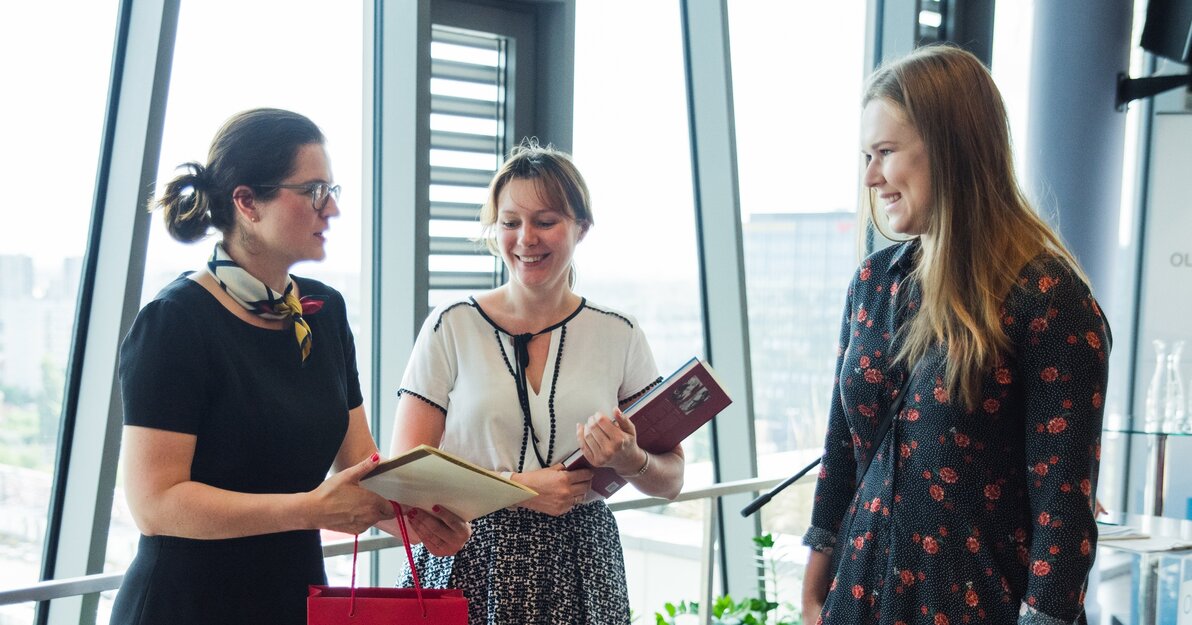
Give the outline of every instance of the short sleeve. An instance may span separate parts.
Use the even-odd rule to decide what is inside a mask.
[[[339,322],[342,326],[341,338],[344,362],[345,392],[347,404],[351,410],[363,405],[364,399],[360,383],[357,356],[354,340],[354,336],[347,318],[346,304],[341,293],[333,289],[329,289],[332,293],[339,310]]]
[[[623,402],[640,394],[660,380],[657,366],[643,330],[637,320],[632,320],[629,340],[626,355],[623,382],[618,391],[618,401]]]
[[[209,377],[206,373],[206,354],[200,329],[182,305],[168,300],[155,300],[147,305],[137,316],[120,349],[119,374],[124,412],[124,424],[192,434],[197,434],[207,410]]]
[[[449,406],[449,397],[458,373],[458,362],[454,350],[450,348],[452,341],[452,328],[448,315],[450,308],[434,311],[424,322],[411,353],[398,394],[410,394],[436,407],[445,414]]]

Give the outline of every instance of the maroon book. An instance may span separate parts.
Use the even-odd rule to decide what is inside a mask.
[[[728,406],[732,401],[710,366],[697,358],[693,358],[623,411],[624,417],[631,419],[636,429],[638,445],[647,452],[659,454],[668,452]],[[627,483],[627,478],[618,475],[611,467],[593,468],[592,493],[607,498]],[[578,448],[562,462],[568,470],[592,468]]]

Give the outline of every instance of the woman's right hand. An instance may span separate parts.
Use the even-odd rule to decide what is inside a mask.
[[[567,471],[561,463],[547,468],[521,473],[516,473],[510,478],[538,492],[537,496],[521,503],[523,507],[555,516],[560,516],[582,501],[589,490],[593,471],[586,469]]]
[[[822,611],[823,606],[822,602],[816,603],[809,603],[805,601],[802,607],[802,623],[809,625],[817,625]]]
[[[338,472],[309,493],[312,499],[313,519],[311,526],[349,534],[360,534],[381,520],[395,517],[391,504],[381,496],[360,486],[359,481],[379,463],[379,454],[374,454],[362,462]]]
[[[826,599],[832,576],[830,554],[815,550],[811,550],[805,567],[802,594],[802,609],[803,623],[807,625],[815,625],[819,622],[824,603]]]

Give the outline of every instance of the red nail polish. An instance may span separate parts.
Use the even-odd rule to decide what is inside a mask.
[[[432,508],[433,511],[437,513],[440,512],[440,507],[437,505],[433,505]]]
[[[413,508],[409,510],[408,515],[408,516],[412,518],[417,515],[416,514],[418,510]]]
[[[379,453],[375,452],[374,453],[371,457],[371,461],[374,462],[378,462],[380,458]]]

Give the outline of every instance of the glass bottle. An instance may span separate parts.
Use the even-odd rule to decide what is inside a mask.
[[[1166,345],[1164,341],[1156,339],[1153,343],[1156,355],[1155,366],[1145,397],[1144,425],[1143,429],[1148,432],[1160,432],[1166,399],[1167,373],[1167,364]]]
[[[1164,407],[1163,432],[1180,433],[1183,429],[1185,418],[1185,395],[1182,377],[1181,359],[1184,340],[1177,340],[1172,345],[1172,349],[1167,358],[1167,368],[1166,399]]]

